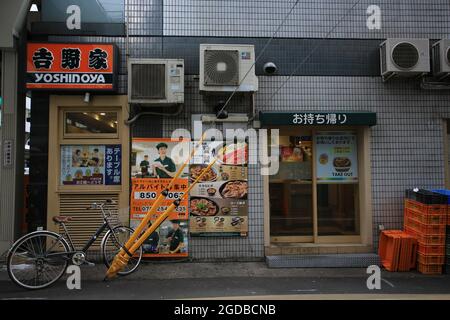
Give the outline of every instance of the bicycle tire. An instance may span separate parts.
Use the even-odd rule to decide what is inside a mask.
[[[51,285],[60,279],[65,272],[69,263],[68,259],[61,258],[61,261],[65,261],[61,265],[61,270],[49,281],[40,285],[35,285],[27,284],[17,278],[17,274],[15,274],[14,268],[12,265],[13,259],[19,257],[16,253],[18,249],[25,245],[28,241],[34,238],[43,237],[51,237],[61,244],[58,249],[64,249],[66,253],[70,251],[70,247],[66,240],[58,234],[54,232],[48,231],[35,231],[24,236],[19,239],[15,242],[11,248],[8,253],[7,262],[7,268],[8,274],[10,278],[14,283],[20,287],[31,290],[42,289],[47,287]],[[42,258],[32,258],[28,257],[28,259],[35,259],[41,261],[39,268],[37,265],[33,268],[37,269],[42,267],[46,261]],[[34,249],[34,245],[32,245],[32,249]],[[39,271],[34,273],[39,274]],[[30,242],[33,244],[33,241]]]
[[[111,259],[108,254],[107,247],[107,240],[111,237],[112,233],[119,229],[123,229],[128,231],[129,233],[125,240],[128,240],[129,236],[135,231],[131,228],[126,226],[117,226],[108,231],[103,238],[101,245],[101,248],[103,257],[103,261],[106,267],[109,268]],[[125,271],[118,272],[118,275],[124,276],[133,273],[138,267],[141,261],[142,257],[142,246],[135,252],[138,254],[137,258],[129,258],[136,264],[130,268]],[[116,244],[117,252],[114,253],[113,258],[115,255],[123,245],[125,243]]]

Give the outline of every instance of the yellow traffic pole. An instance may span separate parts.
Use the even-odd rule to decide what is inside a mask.
[[[214,164],[218,160],[215,158],[207,167],[203,169],[201,173],[182,196],[181,198],[174,201],[155,221],[140,237],[136,240],[129,250],[129,253],[132,255],[142,244],[160,225],[170,214],[189,193],[191,190]],[[114,277],[127,265],[130,255],[123,255],[117,254],[112,263],[106,274],[105,279],[110,279]]]
[[[202,170],[202,172],[190,186],[180,199],[175,200],[153,224],[145,232],[132,246],[129,250],[134,253],[142,244],[160,225],[170,214],[179,204],[191,190],[200,180],[212,166],[216,162],[215,158],[207,167]]]
[[[155,214],[158,208],[161,204],[174,184],[176,179],[180,176],[185,168],[189,163],[195,153],[196,147],[202,144],[205,134],[203,134],[201,138],[195,147],[194,147],[189,156],[178,170],[175,175],[166,187],[158,197],[155,201],[153,205],[147,213],[143,220],[140,223],[124,246],[115,257],[118,258],[118,255],[123,256],[130,256],[131,252],[128,251],[128,250],[147,225],[152,216]]]
[[[155,221],[145,232],[144,234],[140,236],[138,240],[136,240],[139,235],[147,224],[151,217],[158,207],[160,202],[165,199],[165,195],[162,193],[158,198],[159,202],[156,201],[147,215],[134,232],[126,244],[115,257],[110,267],[107,272],[105,279],[109,279],[113,277],[127,265],[129,259],[142,244],[160,225],[189,193],[191,189],[195,186],[217,160],[216,157],[207,167],[203,169],[201,173],[189,187],[186,192],[182,195],[180,199],[175,200]],[[177,177],[188,163],[195,153],[196,148],[194,147],[189,158],[183,165],[169,184],[168,188],[165,190],[169,190]],[[202,144],[204,136],[201,139],[198,143],[197,146]]]

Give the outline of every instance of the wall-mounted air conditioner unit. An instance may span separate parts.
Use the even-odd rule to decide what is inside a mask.
[[[432,62],[433,76],[440,80],[442,80],[450,76],[450,39],[443,39],[433,45],[432,50]]]
[[[253,45],[215,44],[200,44],[200,82],[199,86],[200,92],[217,93],[232,92],[236,90],[238,92],[254,92],[258,90],[258,79],[255,74],[255,53]]]
[[[388,39],[380,45],[380,52],[381,72],[384,82],[394,77],[415,77],[422,76],[430,72],[430,47],[428,39]]]
[[[128,100],[130,104],[138,104],[154,106],[182,104],[184,101],[184,60],[180,59],[129,59],[128,66]]]

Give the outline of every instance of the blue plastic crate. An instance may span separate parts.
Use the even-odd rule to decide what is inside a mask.
[[[436,190],[431,190],[432,192],[441,194],[447,196],[447,204],[449,204],[450,206],[450,190],[444,189],[434,189]]]

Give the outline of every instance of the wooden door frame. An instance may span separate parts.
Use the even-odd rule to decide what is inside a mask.
[[[119,208],[129,208],[129,162],[130,138],[129,127],[124,124],[124,120],[129,119],[127,95],[118,95],[98,96],[92,97],[89,103],[84,102],[84,95],[51,95],[49,107],[48,176],[47,217],[47,228],[56,232],[57,229],[52,221],[53,216],[59,215],[59,198],[60,194],[74,193],[94,193],[103,194],[114,193],[119,194]],[[110,144],[118,143],[122,145],[122,176],[121,178],[122,184],[118,186],[60,186],[60,146],[66,144]],[[71,109],[75,111],[88,109],[103,110],[107,111],[113,109],[118,110],[118,137],[112,139],[92,136],[84,138],[63,138],[63,129],[64,125],[62,115],[66,111]],[[129,214],[128,210],[119,210],[119,218],[122,223],[129,224]]]
[[[359,182],[358,183],[358,200],[359,204],[357,208],[359,220],[359,235],[341,236],[318,236],[317,211],[317,179],[315,178],[316,166],[313,156],[313,178],[312,182],[314,231],[312,245],[329,244],[350,244],[372,246],[373,241],[372,232],[372,199],[371,176],[370,139],[370,127],[366,126],[356,127],[338,126],[326,126],[322,127],[312,127],[313,147],[313,155],[315,151],[315,133],[318,131],[353,131],[357,133],[358,161]],[[312,237],[286,237],[284,240],[283,237],[270,237],[270,206],[269,183],[269,176],[263,176],[264,202],[264,243],[265,247],[269,247],[273,244],[282,243],[288,243],[309,241]]]

